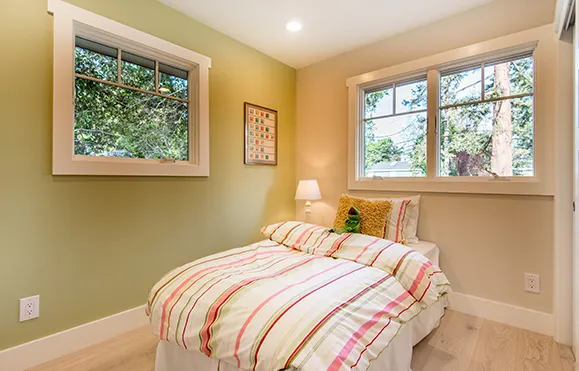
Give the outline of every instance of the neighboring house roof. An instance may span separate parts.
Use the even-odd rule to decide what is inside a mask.
[[[377,171],[398,170],[410,170],[410,163],[406,161],[394,161],[392,162],[381,162],[372,166],[372,167],[368,168],[367,171]]]

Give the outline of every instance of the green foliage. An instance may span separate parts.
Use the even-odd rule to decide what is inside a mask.
[[[366,147],[365,165],[368,169],[376,164],[386,161],[388,162],[395,161],[400,161],[403,151],[395,145],[391,138],[384,138],[383,140],[367,142]]]
[[[381,162],[400,161],[403,151],[401,148],[397,147],[391,138],[386,138],[379,140],[375,140],[375,125],[374,121],[370,120],[365,122],[365,168],[367,169]],[[385,97],[391,95],[388,90],[374,92],[366,95],[365,100],[365,113],[366,117],[372,116],[376,111],[378,103]]]
[[[108,81],[117,81],[117,59],[109,56],[100,54],[89,50],[77,47],[75,49],[75,72],[84,75]]]
[[[125,61],[121,61],[121,83],[125,85],[134,87],[139,88],[143,90],[154,91],[155,89],[155,71],[151,69],[132,63]]]
[[[468,105],[446,109],[441,112],[440,138],[441,148],[441,175],[458,176],[482,176],[496,171],[491,166],[493,135],[498,135],[491,130],[496,124],[493,115],[499,107],[500,102]],[[511,117],[513,129],[512,136],[513,175],[526,175],[532,167],[533,151],[533,101],[531,97],[511,99]],[[526,58],[509,63],[509,80],[511,95],[533,92],[533,62],[531,58]],[[468,100],[461,100],[456,98],[461,93],[460,86],[467,73],[459,73],[442,80],[441,91],[448,96],[455,98],[457,103],[461,103]],[[485,80],[485,97],[488,99],[501,97],[493,72]]]
[[[480,104],[465,105],[441,110],[441,120],[439,129],[440,141],[440,167],[441,175],[456,176],[478,176],[487,175],[492,172],[491,163],[493,136],[494,119],[493,114],[497,108],[498,103],[478,103]],[[533,162],[533,97],[511,99],[512,141],[513,175],[529,175]],[[533,92],[533,58],[526,58],[509,63],[509,79],[511,95]],[[446,76],[441,79],[441,95],[443,104],[457,104],[470,102],[477,98],[464,92],[472,86],[463,86],[468,72]],[[424,137],[410,133],[416,138],[410,151],[411,165],[413,171],[426,171],[426,156],[424,152]],[[494,73],[485,79],[485,96],[488,99],[501,96],[494,81]],[[419,106],[419,102],[426,99],[426,89],[414,89],[412,99],[403,103],[411,108]],[[414,120],[414,130],[424,125],[423,118],[419,117]]]
[[[371,93],[365,95],[365,117],[371,117],[376,111],[378,103],[386,96],[390,94],[385,91],[379,91]],[[366,122],[365,127],[365,140],[367,144],[374,142],[375,138],[375,123],[371,120]]]
[[[427,172],[427,164],[426,129],[427,119],[425,114],[415,115],[410,121],[410,123],[405,130],[405,135],[409,144],[409,148],[406,155],[409,159],[410,165],[413,175],[425,176]],[[402,104],[411,110],[420,109],[427,106],[427,83],[421,83],[415,85],[412,90],[411,99],[402,101]]]
[[[76,155],[105,156],[135,158],[188,160],[188,103],[81,78],[75,78],[75,131],[74,149]],[[112,62],[108,57],[76,47],[76,71],[89,76],[116,82],[117,61]],[[154,71],[131,63],[123,62],[122,83],[145,90],[154,90]],[[186,89],[186,80],[175,77],[164,79],[163,84],[170,92],[181,93]]]

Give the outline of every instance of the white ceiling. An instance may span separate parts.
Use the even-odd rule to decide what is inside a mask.
[[[481,5],[493,0],[291,0],[158,0],[193,18],[290,66],[300,68],[356,48],[385,38],[444,18]],[[289,20],[299,20],[303,25],[303,29],[295,34],[286,30],[285,25]]]

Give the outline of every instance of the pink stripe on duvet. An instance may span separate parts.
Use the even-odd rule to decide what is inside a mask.
[[[253,366],[252,370],[255,371],[258,363],[258,358],[259,352],[266,338],[270,332],[283,316],[296,305],[306,298],[329,285],[339,280],[364,268],[364,266],[360,266],[360,267],[345,273],[318,287],[308,292],[303,296],[293,303],[288,307],[273,321],[272,325],[268,328],[258,344],[255,354],[255,363]]]
[[[210,338],[210,327],[217,321],[218,313],[222,306],[237,292],[243,288],[257,281],[282,275],[290,271],[300,267],[312,261],[322,257],[311,256],[311,257],[293,264],[279,271],[274,272],[267,275],[244,280],[238,284],[230,288],[220,296],[218,300],[210,307],[207,313],[207,319],[200,332],[201,342],[201,350],[206,356],[211,356],[211,350],[209,346]],[[185,334],[186,328],[183,329],[183,339]]]
[[[362,337],[373,327],[377,324],[382,316],[386,314],[397,306],[401,304],[411,295],[406,291],[393,301],[388,303],[384,308],[373,315],[371,319],[365,322],[351,337],[346,343],[336,357],[327,370],[330,371],[339,370],[352,351],[355,346]],[[384,329],[390,324],[391,320],[390,318]]]
[[[299,282],[290,285],[285,287],[274,294],[261,303],[259,305],[250,315],[245,322],[241,328],[238,334],[235,345],[234,356],[237,362],[238,368],[241,368],[241,362],[238,354],[241,340],[245,331],[249,324],[257,314],[265,305],[276,297],[293,287],[300,285],[307,282],[312,279],[328,272],[347,263],[345,261],[330,267],[307,278]]]
[[[376,238],[376,239],[364,248],[354,259],[355,261],[359,261],[358,260],[370,247],[382,239],[378,238]]]
[[[376,335],[364,348],[359,355],[356,361],[350,368],[351,369],[357,366],[357,365],[365,352],[374,342],[382,333],[389,325],[392,319],[389,319],[388,323],[379,331]],[[412,304],[403,310],[395,317],[393,318],[397,318],[402,314],[411,308],[416,302],[415,300]]]
[[[330,257],[336,252],[337,252],[345,241],[353,235],[349,233],[343,235],[335,241],[332,247],[329,251],[325,253],[325,256]]]
[[[161,320],[160,325],[160,339],[166,338],[165,329],[169,327],[170,316],[175,305],[179,301],[186,290],[199,280],[194,281],[187,289],[181,292],[178,299],[172,304],[168,314],[167,312],[167,308],[183,288],[192,280],[197,277],[200,279],[210,273],[222,268],[227,268],[241,264],[260,255],[269,255],[281,253],[285,253],[280,251],[266,251],[255,253],[243,259],[236,261],[215,266],[208,267],[194,273],[181,283],[172,293],[167,300],[163,303]]]
[[[308,235],[308,239],[309,239],[315,230],[322,228],[314,225],[308,228],[300,235],[296,241],[292,246],[292,248],[297,249],[298,249],[299,244],[304,236],[310,231],[311,231],[309,237]]]
[[[317,246],[314,246],[311,252],[311,254],[315,254],[316,250],[324,243],[324,241],[332,234],[328,233],[324,236]]]
[[[351,303],[379,285],[383,283],[387,280],[392,276],[388,274],[377,281],[371,285],[366,287],[358,292],[348,300],[343,302],[325,315],[308,333],[302,340],[294,350],[289,357],[288,360],[284,366],[286,368],[290,366],[290,362],[296,355],[310,338],[325,322],[328,318],[337,312],[337,311]]]
[[[413,296],[415,294],[414,293],[418,287],[418,286],[424,277],[426,269],[427,269],[432,266],[432,263],[429,261],[422,265],[417,275],[412,284],[408,290]]]
[[[196,306],[199,300],[209,291],[215,286],[219,283],[237,274],[242,274],[242,272],[232,272],[226,276],[221,278],[209,286],[204,292],[197,296],[196,300],[192,305],[187,315],[183,329],[182,338],[183,345],[185,349],[188,349],[185,338],[185,336],[189,319],[193,310]],[[272,267],[267,267],[262,269],[268,269]],[[254,262],[258,260],[257,258]],[[252,264],[253,262],[248,263]],[[177,333],[177,328],[176,331]]]
[[[396,243],[394,242],[391,243],[380,250],[379,252],[369,265],[372,266],[377,260],[382,253]]]

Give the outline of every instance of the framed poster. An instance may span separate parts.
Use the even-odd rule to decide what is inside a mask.
[[[269,165],[273,166],[277,165],[277,145],[278,141],[277,124],[278,115],[277,111],[245,102],[244,107],[245,133],[245,156],[244,163],[250,165]]]

